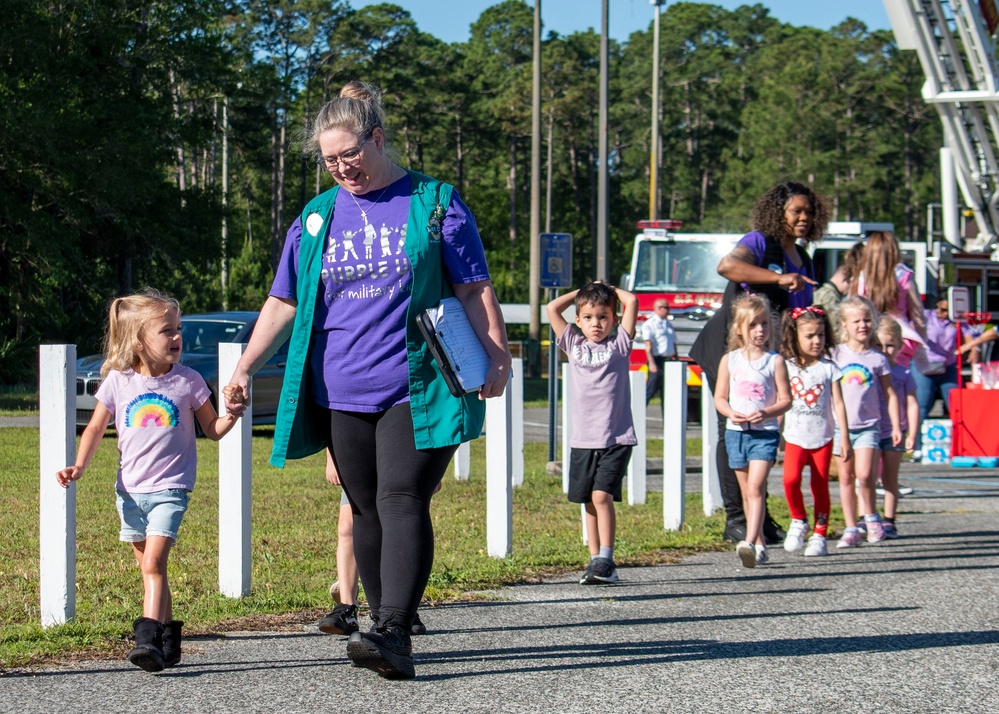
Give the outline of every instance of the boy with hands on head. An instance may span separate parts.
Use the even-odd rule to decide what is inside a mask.
[[[580,584],[614,583],[620,579],[613,559],[616,528],[614,501],[621,501],[621,486],[636,439],[632,419],[629,375],[631,346],[637,322],[638,300],[632,293],[598,281],[554,299],[546,307],[557,345],[567,354],[571,376],[569,394],[573,428],[570,436],[569,501],[585,504],[586,528],[591,560],[581,579]],[[575,325],[569,325],[563,314],[573,302],[576,310]],[[616,314],[619,301],[623,308],[620,323]]]

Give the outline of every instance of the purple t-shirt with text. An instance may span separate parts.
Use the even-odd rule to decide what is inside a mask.
[[[313,324],[313,342],[309,356],[313,399],[326,408],[372,413],[384,410],[409,400],[408,367],[406,349],[406,320],[413,280],[405,247],[412,181],[408,174],[381,190],[355,197],[346,190],[339,190],[334,205],[334,216],[327,231],[322,269]],[[455,285],[489,279],[484,250],[474,217],[454,191],[443,222],[441,234],[445,278]],[[269,295],[297,301],[298,259],[302,233],[301,219],[297,219],[288,232],[284,250]]]
[[[878,424],[881,418],[881,390],[877,385],[881,376],[889,376],[891,372],[887,358],[881,353],[871,349],[858,353],[843,344],[835,347],[832,352],[832,360],[839,368],[842,374],[841,387],[848,420],[848,428],[852,430],[869,428]]]

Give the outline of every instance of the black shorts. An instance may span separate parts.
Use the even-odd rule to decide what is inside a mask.
[[[593,491],[602,491],[612,495],[614,501],[622,501],[622,484],[630,459],[633,446],[628,445],[616,445],[601,449],[583,449],[571,448],[569,478],[568,501],[576,503],[589,503],[592,499],[591,495]]]

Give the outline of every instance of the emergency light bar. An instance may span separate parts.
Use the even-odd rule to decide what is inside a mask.
[[[674,219],[666,219],[662,220],[639,220],[637,223],[637,227],[642,230],[649,229],[679,230],[683,226],[683,221]]]

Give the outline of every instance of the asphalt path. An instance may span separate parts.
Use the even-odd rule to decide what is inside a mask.
[[[0,711],[5,712],[446,712],[803,712],[807,711],[980,712],[998,708],[999,620],[995,607],[999,573],[999,470],[958,469],[905,464],[902,480],[915,491],[902,500],[899,540],[807,559],[772,548],[772,565],[744,570],[732,551],[701,554],[672,565],[620,568],[622,582],[608,586],[579,586],[577,572],[481,595],[486,599],[422,610],[430,634],[414,639],[417,679],[393,683],[350,665],[342,638],[319,634],[312,622],[284,632],[244,632],[187,640],[182,665],[155,676],[121,662],[83,662],[37,670],[7,671],[0,679]],[[619,518],[619,535],[627,538],[627,505]],[[771,475],[770,492],[779,494],[779,472]]]

